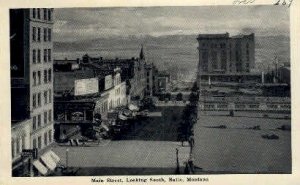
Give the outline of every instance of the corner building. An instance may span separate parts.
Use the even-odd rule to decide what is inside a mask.
[[[229,37],[229,32],[224,34],[200,34],[197,39],[199,44],[198,48],[199,52],[199,61],[198,70],[200,75],[219,74],[233,74],[231,75],[250,73],[254,67],[255,63],[255,48],[254,33],[247,35],[240,35]]]
[[[32,149],[36,147],[39,151],[43,150],[53,142],[53,68],[52,58],[53,48],[52,34],[53,26],[53,9],[39,8],[32,9],[10,9],[10,38],[11,60],[11,109],[12,127],[14,123],[21,122],[28,119],[27,124],[31,124],[28,128],[30,129],[30,139],[28,148]]]

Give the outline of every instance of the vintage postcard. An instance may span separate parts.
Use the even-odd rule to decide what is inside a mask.
[[[0,183],[5,184],[164,184],[264,184],[268,183],[289,184],[299,183],[298,168],[299,128],[297,114],[297,84],[299,27],[298,2],[290,0],[257,1],[253,0],[231,0],[222,4],[203,2],[165,4],[167,3],[132,1],[128,4],[117,2],[78,3],[75,7],[72,3],[52,4],[41,3],[27,4],[7,4],[0,10],[6,30],[2,30],[1,39],[6,46],[1,51],[1,72],[4,92],[1,96],[4,129],[1,143],[3,168]]]

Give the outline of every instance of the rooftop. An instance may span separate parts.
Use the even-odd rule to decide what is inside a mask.
[[[74,85],[75,80],[82,79],[94,78],[95,77],[93,72],[91,69],[90,71],[84,70],[85,71],[81,70],[80,71],[64,72],[55,72],[54,79],[54,91],[58,92],[59,91],[68,91],[73,89],[75,84]]]
[[[254,33],[248,34],[240,34],[233,36],[230,37],[228,32],[221,34],[199,34],[197,39],[226,39],[231,38],[235,39],[249,37],[254,36]]]

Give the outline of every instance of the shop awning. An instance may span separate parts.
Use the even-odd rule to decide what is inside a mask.
[[[49,152],[41,156],[41,159],[46,165],[50,170],[54,171],[57,165],[58,164],[54,161]]]
[[[60,161],[60,157],[55,153],[51,150],[48,152],[50,156],[56,163],[57,165]]]
[[[33,163],[33,164],[38,171],[43,175],[46,175],[48,173],[48,169],[38,160],[35,160]]]

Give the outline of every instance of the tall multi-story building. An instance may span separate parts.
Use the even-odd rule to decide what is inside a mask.
[[[53,65],[52,61],[53,43],[52,39],[53,21],[53,9],[39,8],[35,8],[31,9],[10,9],[10,24],[11,76],[11,109],[12,129],[14,125],[20,122],[31,125],[27,127],[23,126],[24,129],[30,129],[30,132],[25,131],[23,132],[31,135],[28,137],[22,137],[30,139],[29,143],[26,140],[26,148],[31,149],[36,148],[41,151],[47,148],[53,141]],[[17,142],[17,138],[12,140],[12,147],[18,146],[13,142]],[[12,151],[20,151],[19,149],[13,148]],[[17,153],[13,153],[15,159]]]
[[[214,74],[235,74],[250,73],[251,69],[253,69],[255,65],[255,48],[254,33],[247,35],[241,35],[229,37],[228,33],[223,34],[200,34],[197,39],[199,44],[198,51],[199,49],[199,61],[198,70],[201,75]]]

